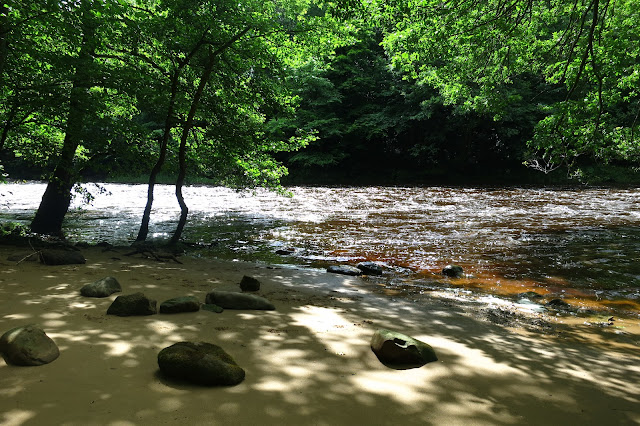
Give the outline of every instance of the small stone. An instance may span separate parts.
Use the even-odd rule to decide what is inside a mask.
[[[295,253],[295,249],[293,248],[285,248],[283,249],[279,249],[275,251],[276,254],[281,255],[291,255]]]
[[[260,281],[255,278],[248,276],[244,275],[240,283],[240,287],[243,292],[246,291],[259,291],[260,289],[260,285],[261,285]]]
[[[195,312],[200,310],[200,303],[197,297],[193,296],[187,296],[183,297],[179,297],[170,299],[165,301],[160,305],[159,312],[161,313],[168,314],[190,312]]]
[[[517,298],[522,299],[526,299],[530,300],[539,299],[543,297],[543,296],[536,292],[532,291],[528,291],[521,293],[517,294]]]
[[[425,343],[403,334],[385,329],[382,329],[375,332],[371,341],[371,349],[382,363],[390,368],[399,369],[407,369],[420,367],[430,362],[438,361],[438,359],[432,347]]]
[[[275,306],[271,302],[264,298],[256,295],[236,292],[220,291],[212,291],[206,295],[205,303],[218,305],[224,309],[251,310],[275,310]]]
[[[35,325],[27,325],[9,330],[0,337],[0,351],[7,364],[22,366],[35,366],[47,364],[53,361],[59,357],[59,349],[53,340],[47,336],[45,332]]]
[[[121,285],[116,278],[110,276],[101,279],[89,284],[87,284],[81,288],[80,292],[82,296],[89,297],[103,298],[108,296],[114,293],[122,291]]]
[[[204,310],[216,313],[221,313],[225,310],[223,308],[217,305],[213,304],[203,304],[201,307],[202,310]]]
[[[332,265],[327,268],[327,272],[332,273],[351,276],[357,276],[362,275],[363,271],[353,266],[347,265]]]
[[[555,309],[559,309],[564,310],[571,309],[571,305],[561,299],[556,298],[549,301],[545,304],[547,306]]]
[[[220,385],[225,386],[232,386],[241,383],[245,377],[245,371],[236,363],[234,359],[219,346],[204,342],[193,343],[189,342],[179,342],[162,350],[158,355],[158,364],[161,372],[168,377],[201,385],[212,386]]]
[[[461,266],[457,265],[448,265],[442,270],[442,274],[448,277],[453,278],[460,278],[464,276],[463,268]]]
[[[107,315],[126,316],[137,316],[152,315],[157,313],[157,301],[148,298],[142,293],[135,293],[130,295],[124,295],[118,296],[107,310]]]

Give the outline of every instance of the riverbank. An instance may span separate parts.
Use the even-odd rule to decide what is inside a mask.
[[[427,296],[411,301],[399,295],[386,295],[362,278],[347,277],[319,271],[188,257],[166,263],[98,248],[85,249],[86,265],[46,266],[31,262],[6,261],[8,255],[20,249],[0,245],[0,331],[37,322],[58,345],[62,354],[53,363],[38,367],[13,367],[0,360],[0,423],[4,425],[145,425],[149,424],[238,425],[269,424],[289,425],[404,424],[638,424],[640,417],[636,409],[640,401],[639,336],[633,332],[584,326],[578,329],[548,317],[552,329],[500,325],[478,307]],[[182,295],[193,295],[203,300],[210,289],[236,290],[243,275],[257,277],[262,283],[260,294],[275,303],[276,311],[225,311],[123,318],[104,315],[115,295],[105,299],[87,299],[78,294],[80,286],[111,274],[123,285],[123,295],[140,291],[159,302]],[[162,348],[181,340],[211,342],[224,347],[246,371],[246,380],[236,387],[204,388],[169,381],[158,374],[157,355]],[[393,329],[430,343],[440,360],[418,369],[398,371],[383,366],[368,347],[372,333],[379,328]]]

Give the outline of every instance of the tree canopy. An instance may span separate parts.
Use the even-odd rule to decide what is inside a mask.
[[[0,162],[13,174],[17,169],[50,182],[32,228],[41,232],[60,232],[73,185],[85,176],[148,175],[149,199],[143,216],[148,216],[153,199],[153,186],[162,172],[173,175],[184,218],[189,210],[180,192],[190,173],[217,183],[242,187],[277,186],[289,168],[314,180],[324,170],[340,171],[350,182],[365,171],[384,180],[404,169],[411,176],[433,173],[481,174],[488,169],[508,171],[526,165],[547,172],[561,166],[576,167],[586,161],[639,162],[640,13],[632,0],[444,0],[267,0],[227,1],[196,0],[40,1],[9,0],[0,4]],[[148,220],[142,224],[138,239],[145,239]]]

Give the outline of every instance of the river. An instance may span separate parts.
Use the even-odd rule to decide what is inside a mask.
[[[561,298],[586,309],[603,309],[638,316],[640,304],[640,188],[420,187],[289,187],[294,196],[287,197],[263,190],[247,193],[219,187],[189,186],[183,190],[191,213],[184,235],[185,240],[206,244],[205,255],[220,257],[322,267],[335,263],[355,264],[364,260],[380,261],[388,270],[379,285],[418,292],[439,291],[466,292],[512,298],[525,291],[535,291],[547,298]],[[146,185],[88,184],[82,186],[96,197],[89,205],[76,196],[64,224],[69,240],[106,241],[116,244],[131,243],[135,237],[146,199]],[[0,185],[0,220],[29,224],[45,188],[45,184],[29,182]],[[150,230],[153,238],[164,238],[172,232],[180,214],[171,186],[158,185]],[[464,267],[465,279],[447,280],[441,274],[442,267],[454,263]],[[275,255],[276,250],[285,248],[295,250],[291,256]]]

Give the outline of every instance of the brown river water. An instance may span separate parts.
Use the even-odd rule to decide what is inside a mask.
[[[446,187],[290,187],[294,197],[286,197],[265,191],[245,193],[217,187],[191,186],[184,191],[190,214],[184,238],[206,246],[201,255],[321,268],[337,263],[354,264],[366,260],[379,261],[387,270],[382,278],[369,278],[376,285],[411,293],[441,292],[516,300],[521,292],[534,291],[543,296],[542,302],[558,298],[582,309],[640,318],[640,188]],[[133,242],[146,199],[146,185],[88,184],[83,187],[96,197],[91,204],[83,203],[79,195],[74,201],[64,226],[70,240],[107,241],[116,244]],[[0,186],[0,221],[29,223],[45,189],[43,183],[11,183]],[[172,186],[157,186],[151,226],[152,237],[163,238],[173,232],[179,213]],[[440,272],[449,263],[464,267],[465,278],[448,280]],[[276,249],[292,249],[292,255],[276,255]]]

